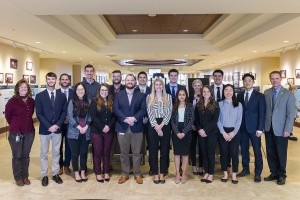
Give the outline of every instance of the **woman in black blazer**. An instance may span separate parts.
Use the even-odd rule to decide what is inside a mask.
[[[94,169],[96,176],[97,181],[102,183],[110,180],[109,174],[109,170],[110,152],[113,139],[113,128],[115,124],[115,117],[112,111],[112,107],[113,103],[112,101],[112,97],[109,93],[109,85],[105,83],[102,83],[99,88],[97,95],[94,100],[92,100],[90,107],[90,113],[92,122],[91,131],[91,135],[94,155],[93,159],[94,163]],[[101,163],[102,159],[103,161],[104,181],[101,174]]]
[[[188,159],[190,144],[192,139],[192,135],[191,130],[194,123],[194,109],[192,104],[188,103],[188,97],[187,93],[185,89],[179,89],[176,94],[175,105],[174,103],[171,121],[172,129],[173,130],[172,134],[172,138],[174,149],[174,160],[176,171],[176,175],[175,182],[177,185],[180,181],[180,174],[179,170],[180,166],[180,156],[182,156],[182,177],[181,181],[183,184],[186,183],[187,179],[186,171],[188,163]]]
[[[192,127],[192,139],[190,147],[190,159],[192,166],[193,174],[196,175],[203,175],[203,162],[202,158],[200,145],[197,138],[198,138],[198,133],[194,124]],[[200,91],[203,86],[202,82],[200,79],[196,79],[192,82],[192,86],[194,90],[194,94],[189,96],[189,101],[192,105],[193,103],[194,110],[200,98]],[[198,142],[199,155],[198,160],[199,164],[199,168],[197,170],[196,161],[196,150],[197,144]]]
[[[201,181],[202,182],[211,183],[213,179],[215,163],[215,147],[217,142],[219,131],[217,124],[220,112],[218,104],[215,100],[213,88],[205,84],[201,91],[200,101],[197,104],[195,115],[195,124],[199,134],[198,141],[201,149],[204,166],[205,174]]]

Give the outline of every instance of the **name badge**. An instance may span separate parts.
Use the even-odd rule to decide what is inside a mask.
[[[124,135],[126,133],[123,133],[119,132],[119,135]]]

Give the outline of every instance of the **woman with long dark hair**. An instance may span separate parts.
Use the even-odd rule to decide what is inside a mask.
[[[29,156],[34,139],[35,135],[35,129],[34,129],[32,116],[34,112],[34,106],[35,102],[33,98],[31,98],[32,93],[30,87],[29,83],[24,79],[20,79],[17,83],[14,89],[14,96],[7,103],[5,109],[5,117],[9,125],[9,133],[8,140],[11,147],[12,153],[12,166],[14,178],[16,182],[16,185],[21,186],[28,185],[32,182],[28,179],[29,174],[28,170],[30,161],[30,157]]]
[[[88,146],[90,142],[90,129],[89,127],[91,123],[91,118],[89,112],[89,102],[88,97],[86,91],[85,85],[80,82],[73,87],[75,92],[72,99],[69,103],[68,108],[68,114],[69,126],[67,136],[71,150],[72,158],[72,164],[76,182],[85,182],[88,180],[85,174],[86,169],[87,159]],[[80,155],[80,166],[81,172],[79,175],[78,164],[78,158]]]
[[[211,183],[213,179],[215,163],[215,148],[218,138],[219,131],[217,125],[218,120],[220,112],[219,106],[215,99],[214,94],[213,88],[207,85],[202,88],[200,99],[197,104],[197,107],[195,113],[195,124],[197,129],[198,135],[198,141],[200,148],[201,155],[204,165],[205,174],[201,181],[202,182]]]
[[[175,182],[177,185],[180,181],[180,171],[179,173],[180,165],[180,156],[182,156],[182,177],[181,181],[183,184],[187,182],[187,178],[186,171],[188,163],[188,158],[190,146],[192,138],[192,126],[194,123],[194,109],[193,105],[189,103],[187,92],[185,89],[179,89],[176,94],[175,102],[173,108],[171,122],[173,132],[172,133],[172,138],[174,149],[174,162],[176,170],[176,175]]]
[[[172,107],[172,96],[166,93],[164,84],[163,79],[157,78],[153,81],[152,88],[152,92],[148,95],[146,100],[147,104],[147,111],[149,118],[150,122],[148,131],[149,143],[149,157],[151,161],[151,165],[150,167],[154,176],[153,180],[155,184],[161,183],[163,184],[165,183],[164,174],[167,171],[169,158],[169,150],[170,142],[171,126],[169,122],[171,117]],[[160,150],[160,171],[158,168],[158,150]]]
[[[232,183],[237,185],[238,181],[235,174],[238,172],[238,166],[239,162],[238,153],[241,135],[239,131],[242,119],[243,109],[241,103],[239,103],[234,90],[234,86],[230,84],[226,84],[223,89],[223,100],[219,102],[220,112],[218,123],[218,127],[220,132],[219,137],[220,153],[221,167],[224,174],[223,178],[221,178],[221,182],[227,182],[228,177],[227,166],[227,159],[229,151],[232,158]]]
[[[113,102],[112,100],[112,96],[109,92],[109,85],[105,83],[102,83],[99,88],[98,92],[94,100],[91,101],[90,110],[91,118],[92,122],[91,131],[91,136],[93,145],[94,159],[93,157],[94,165],[94,169],[96,176],[97,181],[102,183],[110,180],[109,173],[109,169],[110,153],[113,140],[114,133],[115,117],[112,111]],[[103,159],[103,164],[104,180],[103,179],[101,175],[101,162]]]

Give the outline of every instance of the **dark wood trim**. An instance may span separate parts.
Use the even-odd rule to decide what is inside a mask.
[[[9,128],[9,126],[5,126],[5,127],[0,128],[0,134],[8,132]],[[39,119],[35,118],[33,120],[34,123],[38,122],[38,120]]]

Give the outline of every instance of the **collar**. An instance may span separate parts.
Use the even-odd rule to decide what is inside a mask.
[[[248,92],[249,97],[250,96],[254,90],[253,88],[249,91],[247,91],[246,92],[246,89],[244,94],[245,96],[247,92]]]
[[[51,94],[51,92],[55,93],[53,94],[56,95],[56,89],[53,90],[53,91],[50,91],[48,88],[47,91],[50,96]]]
[[[272,91],[276,90],[277,95],[278,94],[282,86],[281,85],[276,89],[272,87]]]

